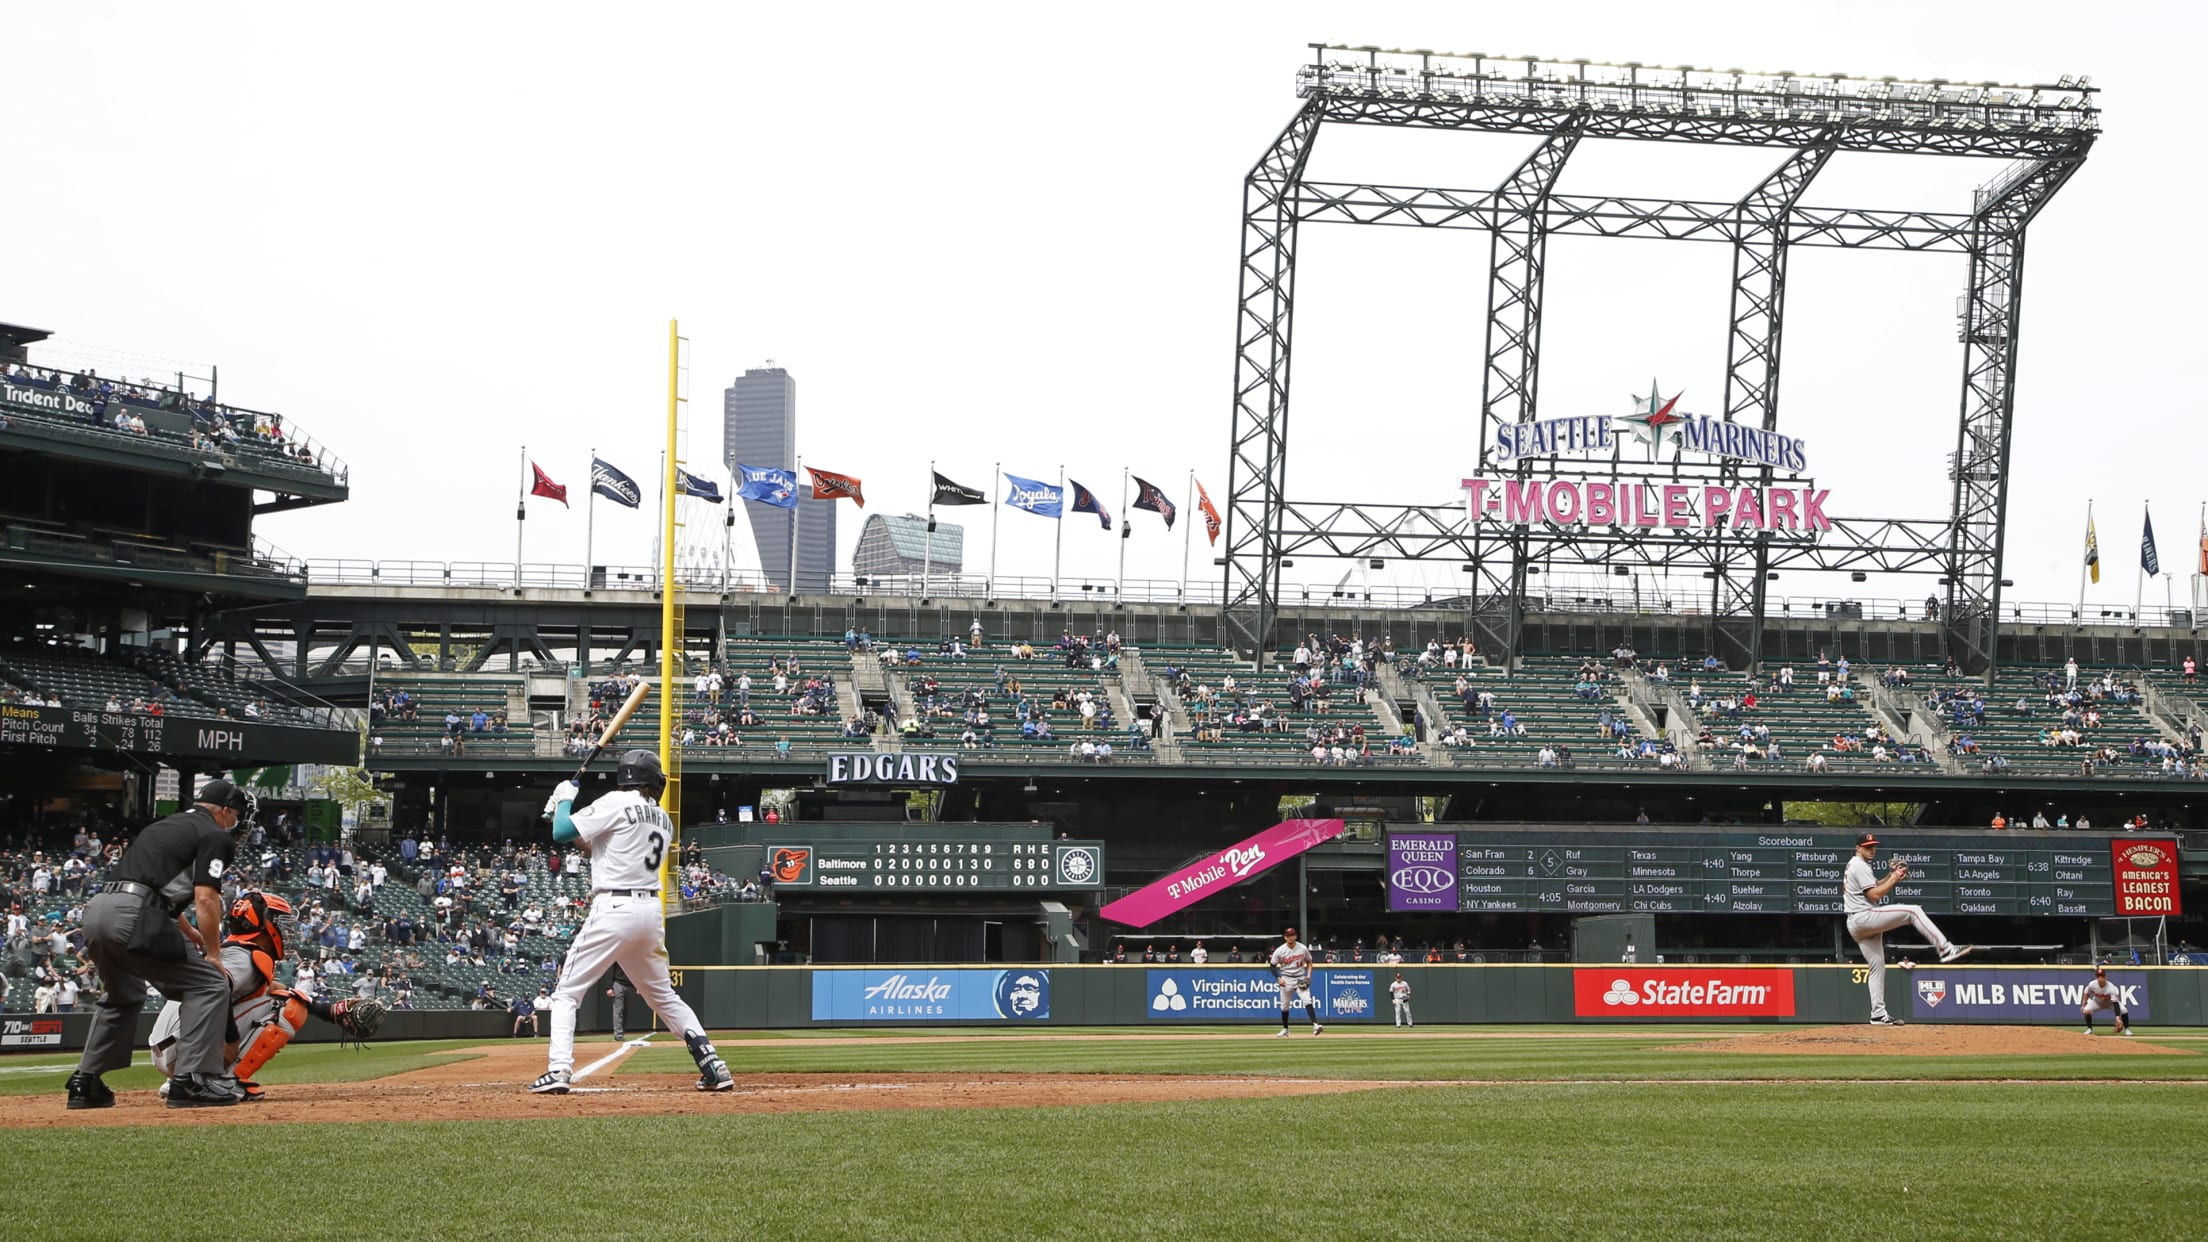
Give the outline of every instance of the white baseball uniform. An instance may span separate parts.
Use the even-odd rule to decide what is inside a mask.
[[[703,1034],[694,1012],[675,991],[670,981],[658,870],[675,837],[672,822],[664,810],[637,790],[620,788],[569,814],[584,844],[590,849],[593,891],[589,912],[564,958],[552,1002],[552,1028],[547,1070],[572,1070],[578,1011],[582,998],[612,966],[619,965],[642,998],[670,1030],[687,1038]]]
[[[2097,1012],[2113,1012],[2117,1018],[2119,1031],[2128,1030],[2129,1024],[2128,1014],[2122,1004],[2120,989],[2104,976],[2097,975],[2083,990],[2081,1012],[2086,1017],[2088,1030],[2091,1030],[2091,1015]]]
[[[1882,934],[1905,924],[1913,925],[1944,956],[1953,946],[1919,906],[1906,904],[1873,904],[1866,893],[1878,883],[1869,863],[1858,854],[1847,863],[1842,883],[1843,907],[1847,930],[1870,966],[1868,981],[1873,1021],[1885,1020],[1889,1017],[1885,999],[1884,975],[1886,961]]]
[[[1405,979],[1397,978],[1390,985],[1389,989],[1393,1004],[1395,1023],[1398,1027],[1415,1026],[1411,1013],[1410,1003],[1411,987]]]
[[[1276,973],[1281,996],[1281,1006],[1284,1013],[1295,1003],[1310,1007],[1314,1003],[1310,989],[1312,966],[1312,956],[1309,948],[1300,943],[1291,946],[1285,942],[1271,951],[1270,962]]]

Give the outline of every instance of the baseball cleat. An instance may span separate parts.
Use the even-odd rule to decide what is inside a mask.
[[[1974,946],[1965,945],[1959,946],[1951,944],[1948,949],[1939,954],[1939,961],[1943,964],[1951,963],[1957,961],[1973,952]]]
[[[2135,1033],[2127,1027],[2127,1028],[2119,1032],[2119,1034],[2125,1037],[2132,1037]]]
[[[244,1098],[231,1086],[218,1077],[209,1075],[179,1075],[171,1078],[166,1103],[166,1108],[175,1109],[234,1106]]]
[[[1314,1023],[1312,1029],[1312,1035],[1317,1036],[1323,1033],[1324,1028],[1322,1024]]]
[[[716,1057],[700,1066],[701,1076],[695,1085],[695,1089],[702,1092],[731,1091],[735,1086],[732,1075],[723,1061]]]
[[[1885,1026],[1901,1026],[1906,1025],[1903,1021],[1890,1015],[1877,1015],[1870,1019],[1870,1024]]]
[[[1275,1034],[1274,1038],[1283,1038],[1288,1037],[1290,1033],[1287,1027],[1283,1027]]]
[[[528,1089],[531,1093],[546,1094],[566,1094],[570,1092],[571,1074],[566,1070],[549,1070],[530,1085]]]
[[[2083,1033],[2087,1036],[2091,1037],[2094,1033],[2094,1028],[2090,1026],[2086,1026]]]
[[[114,1107],[115,1096],[98,1075],[77,1071],[70,1076],[66,1083],[67,1101],[66,1108],[72,1110]]]
[[[237,1086],[243,1094],[243,1102],[250,1103],[263,1102],[267,1099],[265,1090],[258,1084],[249,1080],[237,1080]]]

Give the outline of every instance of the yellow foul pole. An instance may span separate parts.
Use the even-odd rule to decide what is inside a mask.
[[[665,468],[662,487],[661,578],[661,680],[658,725],[658,750],[667,779],[661,803],[675,825],[676,839],[670,842],[661,861],[660,881],[663,909],[671,908],[677,900],[678,849],[680,838],[681,759],[677,718],[684,702],[683,671],[682,611],[676,578],[677,480],[681,396],[680,385],[680,339],[678,321],[670,319]]]

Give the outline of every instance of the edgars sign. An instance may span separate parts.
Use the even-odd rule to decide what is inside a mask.
[[[826,780],[828,784],[871,784],[901,786],[948,786],[956,783],[959,773],[959,757],[954,754],[937,754],[856,752],[831,754],[828,759]]]

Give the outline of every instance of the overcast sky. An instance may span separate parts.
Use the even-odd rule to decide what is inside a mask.
[[[692,460],[717,465],[722,388],[770,358],[798,378],[800,450],[808,462],[864,478],[870,513],[920,510],[929,458],[958,482],[988,488],[992,467],[1052,479],[1061,465],[1118,511],[1123,466],[1180,493],[1191,467],[1225,505],[1241,177],[1298,106],[1292,77],[1312,41],[1669,64],[2033,83],[2082,72],[2103,89],[2105,137],[2031,234],[2009,535],[2011,600],[2074,599],[2087,498],[2096,498],[2106,571],[2095,600],[2130,602],[2142,502],[2153,501],[2164,566],[2188,592],[2208,444],[2197,397],[2198,181],[2183,90],[2204,22],[2193,5],[1736,4],[1195,4],[1039,5],[46,5],[16,11],[0,93],[11,120],[3,320],[54,330],[49,358],[128,375],[219,365],[226,400],[282,412],[352,463],[352,500],[262,522],[277,546],[309,558],[510,561],[520,447],[572,490],[576,509],[531,500],[528,560],[581,562],[590,447],[652,487],[663,423],[666,320],[677,316],[692,344]],[[1487,246],[1484,233],[1309,227],[1299,268],[1290,491],[1314,498],[1455,503],[1475,461]],[[1780,428],[1806,438],[1832,514],[1944,518],[1959,396],[1961,257],[1795,251]],[[1551,244],[1542,415],[1619,414],[1653,376],[1691,411],[1720,411],[1729,252],[1725,246],[1564,238]],[[1491,186],[1534,140],[1332,126],[1319,136],[1311,177],[1461,187]],[[1588,142],[1564,174],[1563,191],[1730,200],[1776,164],[1775,152]],[[1816,205],[1964,210],[1993,162],[1838,156],[1806,198]],[[1004,511],[999,573],[1049,575],[1052,523]],[[1183,541],[1143,513],[1129,548],[1129,577],[1177,578]],[[1063,532],[1066,575],[1111,578],[1119,544],[1082,516]],[[597,562],[646,561],[651,521],[599,504]],[[970,570],[986,566],[990,509],[964,509]],[[1885,579],[1855,590],[1875,598],[1922,598],[1928,579]],[[1394,581],[1461,582],[1447,564],[1387,571]],[[1327,582],[1347,568],[1304,563],[1290,576]],[[842,566],[864,515],[844,510]]]

